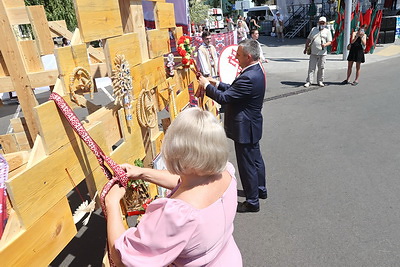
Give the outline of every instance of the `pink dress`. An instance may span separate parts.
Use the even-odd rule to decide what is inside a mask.
[[[237,202],[237,184],[232,163],[227,163],[227,170],[232,176],[231,183],[220,199],[204,209],[197,209],[182,200],[166,198],[156,199],[148,206],[146,212],[137,228],[133,227],[129,229],[120,237],[116,240],[115,247],[120,252],[122,261],[127,266],[153,267],[162,266],[204,266],[228,266],[233,267],[242,266],[242,257],[233,237],[233,223],[236,212]]]

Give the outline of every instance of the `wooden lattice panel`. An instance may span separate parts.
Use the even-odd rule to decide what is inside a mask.
[[[8,244],[3,244],[4,249],[0,251],[0,261],[2,266],[47,266],[72,239],[76,235],[77,231],[74,223],[67,198],[64,197],[54,205],[37,221],[29,229],[18,228],[19,224],[14,222],[19,219],[14,216],[10,217],[7,227],[14,227],[13,231],[19,231],[18,235],[10,240]]]
[[[166,80],[165,74],[164,59],[163,57],[159,57],[147,61],[143,63],[132,68],[134,98],[137,98],[140,92],[143,88],[147,89],[151,89],[156,87],[162,83]]]
[[[82,39],[84,42],[88,42],[112,37],[122,35],[123,32],[120,13],[119,9],[118,0],[98,0],[94,1],[90,0],[74,0],[75,8],[77,16],[79,28],[81,33]]]
[[[154,30],[147,30],[147,38],[148,42],[149,56],[150,58],[154,58],[160,56],[161,56],[170,52],[170,44],[169,33],[168,29],[164,29],[160,30],[156,29]]]
[[[44,70],[40,55],[37,49],[36,48],[36,41],[32,40],[27,40],[25,41],[20,41],[19,44],[22,51],[22,53],[25,65],[28,72],[37,72],[42,71]]]
[[[107,39],[104,47],[104,51],[107,59],[109,74],[115,68],[114,61],[116,55],[124,55],[130,66],[132,69],[136,65],[140,64],[142,61],[139,38],[137,33],[131,33],[109,39]]]
[[[53,54],[54,50],[54,46],[52,38],[50,33],[48,24],[44,7],[40,5],[41,6],[27,6],[26,9],[28,13],[29,20],[30,20],[35,37],[36,43],[38,45],[39,51],[41,55]]]
[[[173,28],[177,25],[175,25],[175,21],[174,4],[172,3],[164,3],[160,2],[155,4],[155,11],[156,25],[157,29],[162,29]]]
[[[60,74],[60,78],[65,92],[69,92],[69,88],[70,76],[73,72],[74,68],[79,66],[84,68],[90,72],[90,66],[87,53],[86,44],[81,44],[79,45],[74,45],[55,49],[55,53],[57,60],[58,69]]]

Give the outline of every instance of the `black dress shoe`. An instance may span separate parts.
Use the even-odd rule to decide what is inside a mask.
[[[242,202],[238,202],[237,211],[239,213],[254,212],[258,212],[260,210],[259,206],[253,205],[249,203],[246,201]]]
[[[264,191],[259,190],[259,198],[262,199],[267,199],[267,191],[263,192]]]

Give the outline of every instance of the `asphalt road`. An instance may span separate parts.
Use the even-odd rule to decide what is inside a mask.
[[[398,134],[400,127],[399,57],[362,66],[361,81],[358,86],[336,84],[343,79],[343,70],[331,71],[326,74],[326,80],[333,82],[328,86],[299,94],[267,101],[263,109],[264,121],[264,136],[260,143],[267,168],[268,200],[261,200],[261,212],[254,214],[236,214],[234,237],[242,253],[245,266],[400,266],[400,193],[400,166],[400,145]],[[304,82],[305,71],[289,74],[277,72],[269,77],[269,85],[284,89],[291,86],[297,87]]]

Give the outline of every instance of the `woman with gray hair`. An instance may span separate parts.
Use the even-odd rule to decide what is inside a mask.
[[[147,208],[146,212],[138,226],[126,230],[122,222],[120,211],[119,201],[125,195],[125,189],[117,185],[112,188],[106,198],[106,202],[108,214],[107,223],[108,240],[112,258],[114,262],[128,266],[242,266],[242,260],[240,252],[233,238],[233,221],[236,213],[237,201],[237,185],[232,164],[228,163],[228,150],[227,139],[223,128],[214,115],[207,111],[203,111],[198,108],[191,108],[181,112],[168,129],[162,145],[162,155],[168,169],[164,171],[137,167],[127,164],[121,164],[130,179],[142,179],[172,190],[171,194],[166,198],[160,198],[153,201]]]

